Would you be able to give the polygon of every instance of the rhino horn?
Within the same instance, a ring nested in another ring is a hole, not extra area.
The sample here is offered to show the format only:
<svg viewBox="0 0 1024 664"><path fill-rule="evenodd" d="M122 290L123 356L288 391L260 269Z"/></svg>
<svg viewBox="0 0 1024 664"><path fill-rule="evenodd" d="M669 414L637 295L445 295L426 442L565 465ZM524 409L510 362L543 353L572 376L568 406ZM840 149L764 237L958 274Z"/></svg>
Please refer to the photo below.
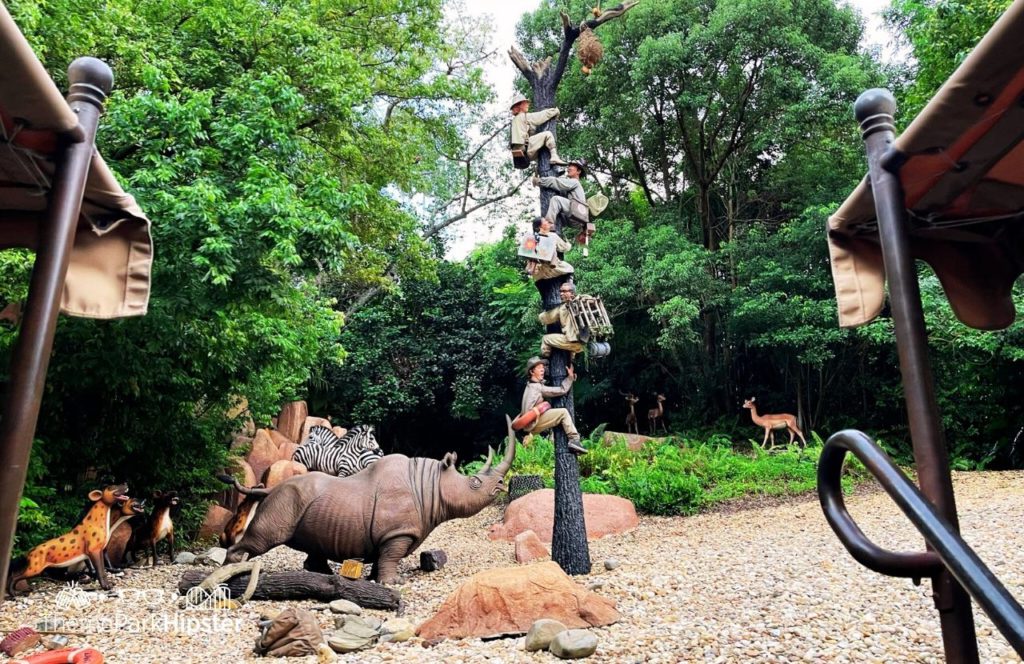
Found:
<svg viewBox="0 0 1024 664"><path fill-rule="evenodd" d="M493 460L494 453L494 449L489 446L488 449L488 456L486 461L480 473L484 474L489 473Z"/></svg>
<svg viewBox="0 0 1024 664"><path fill-rule="evenodd" d="M495 469L502 478L510 469L515 458L517 441L512 425L510 416L506 415L506 419L508 431L508 443L504 458L502 460Z"/></svg>

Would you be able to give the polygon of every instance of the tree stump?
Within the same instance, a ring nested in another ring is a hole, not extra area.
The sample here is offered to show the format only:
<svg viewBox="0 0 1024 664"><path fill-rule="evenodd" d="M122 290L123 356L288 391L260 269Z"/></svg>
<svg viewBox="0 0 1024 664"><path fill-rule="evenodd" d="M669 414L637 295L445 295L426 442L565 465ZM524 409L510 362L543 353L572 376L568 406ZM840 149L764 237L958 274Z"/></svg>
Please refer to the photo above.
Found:
<svg viewBox="0 0 1024 664"><path fill-rule="evenodd" d="M351 580L338 576L305 571L290 571L286 572L264 572L259 577L257 586L251 600L288 600L311 599L327 602L339 599L344 599L355 603L364 608L394 610L399 608L400 594L394 589L369 581ZM191 588L199 585L210 574L208 569L187 570L179 580L178 591L183 596ZM240 597L245 591L251 575L246 573L234 577L226 584L233 597Z"/></svg>

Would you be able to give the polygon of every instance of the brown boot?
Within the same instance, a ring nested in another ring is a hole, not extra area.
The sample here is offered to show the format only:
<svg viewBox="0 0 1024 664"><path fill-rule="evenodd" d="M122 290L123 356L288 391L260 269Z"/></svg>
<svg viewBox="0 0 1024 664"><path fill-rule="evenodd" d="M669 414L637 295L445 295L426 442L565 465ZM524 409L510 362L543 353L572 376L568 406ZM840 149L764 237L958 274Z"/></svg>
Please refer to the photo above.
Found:
<svg viewBox="0 0 1024 664"><path fill-rule="evenodd" d="M577 456L587 455L588 451L580 445L580 440L577 436L576 438L570 438L568 441L568 448L570 452Z"/></svg>

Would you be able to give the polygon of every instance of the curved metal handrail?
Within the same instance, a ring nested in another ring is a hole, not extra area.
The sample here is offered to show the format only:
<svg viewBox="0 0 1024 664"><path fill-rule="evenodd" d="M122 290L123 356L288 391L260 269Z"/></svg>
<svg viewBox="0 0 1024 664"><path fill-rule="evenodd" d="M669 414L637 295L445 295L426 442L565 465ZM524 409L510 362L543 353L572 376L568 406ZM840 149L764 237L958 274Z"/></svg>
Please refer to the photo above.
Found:
<svg viewBox="0 0 1024 664"><path fill-rule="evenodd" d="M914 577L933 576L945 566L988 616L1019 655L1024 657L1024 610L947 521L939 515L932 504L874 441L858 430L843 430L831 436L823 449L818 466L818 494L827 520L842 543L858 562L879 573L895 576ZM842 465L848 451L861 461L915 526L933 550L919 553L892 552L881 548L869 540L847 511L842 494L841 481Z"/></svg>

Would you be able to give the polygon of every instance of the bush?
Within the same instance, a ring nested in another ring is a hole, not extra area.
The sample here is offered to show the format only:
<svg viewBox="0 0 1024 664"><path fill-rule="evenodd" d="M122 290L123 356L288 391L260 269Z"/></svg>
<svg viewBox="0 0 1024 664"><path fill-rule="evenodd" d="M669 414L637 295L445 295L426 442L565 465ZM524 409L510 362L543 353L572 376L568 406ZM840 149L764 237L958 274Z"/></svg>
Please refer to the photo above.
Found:
<svg viewBox="0 0 1024 664"><path fill-rule="evenodd" d="M740 453L726 437L715 435L704 442L671 438L664 442L652 441L638 451L629 450L623 438L608 446L595 434L583 442L590 452L580 458L581 490L586 493L611 494L630 499L639 512L656 515L689 515L707 506L754 495L797 495L813 491L816 486L816 467L821 448L821 439L815 436L807 449L794 446L768 453L756 446ZM551 439L537 437L530 446L519 445L512 473L540 475L548 488L554 485L554 448ZM844 483L847 488L858 478L867 476L862 466L854 460L848 466ZM476 461L464 467L464 473L477 471L483 462Z"/></svg>

